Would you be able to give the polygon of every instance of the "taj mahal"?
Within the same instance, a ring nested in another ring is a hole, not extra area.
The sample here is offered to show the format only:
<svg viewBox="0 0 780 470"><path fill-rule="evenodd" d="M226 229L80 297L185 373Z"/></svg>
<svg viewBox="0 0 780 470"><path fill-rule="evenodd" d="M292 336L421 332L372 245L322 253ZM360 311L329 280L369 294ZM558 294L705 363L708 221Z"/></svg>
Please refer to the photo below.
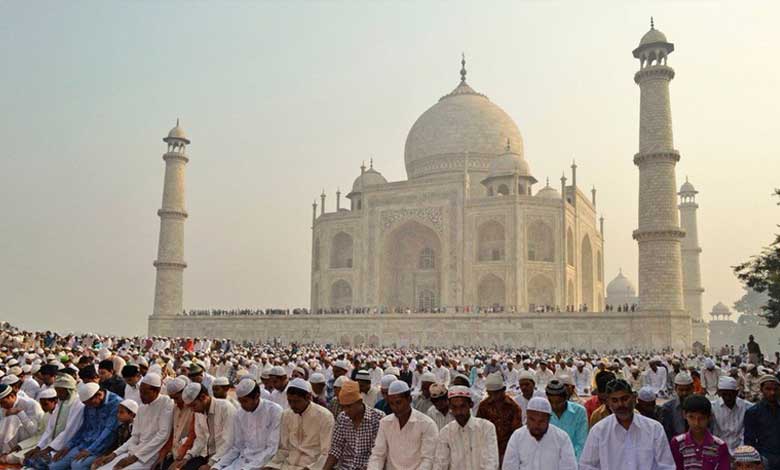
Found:
<svg viewBox="0 0 780 470"><path fill-rule="evenodd" d="M372 163L363 164L344 200L338 191L328 211L325 193L312 205L310 311L304 315L243 317L183 316L184 229L184 173L190 141L179 124L167 135L166 169L160 229L154 309L148 321L151 335L229 337L243 339L334 343L348 345L513 345L589 349L674 349L684 351L708 342L708 328L702 317L696 191L688 180L679 188L675 168L682 155L674 148L669 86L676 73L666 62L675 47L653 24L632 52L639 66L633 78L639 89L639 149L620 158L632 159L639 171L637 240L639 256L638 291L622 272L606 286L604 279L605 234L604 219L598 216L596 188L584 191L577 186L577 165L572 162L570 173L553 181L533 173L533 155L525 155L523 137L513 119L498 105L468 83L465 57L461 62L459 82L416 119L407 136L404 153L407 180L389 182Z"/></svg>

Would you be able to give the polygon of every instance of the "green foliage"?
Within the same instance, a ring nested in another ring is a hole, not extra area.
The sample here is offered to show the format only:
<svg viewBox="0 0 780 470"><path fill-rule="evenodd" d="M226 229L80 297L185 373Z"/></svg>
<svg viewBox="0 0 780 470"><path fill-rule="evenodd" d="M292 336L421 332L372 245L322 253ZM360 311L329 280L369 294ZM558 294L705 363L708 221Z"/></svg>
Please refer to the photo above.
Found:
<svg viewBox="0 0 780 470"><path fill-rule="evenodd" d="M776 327L780 322L780 235L775 235L775 240L758 255L753 256L748 261L734 267L734 271L738 278L749 288L760 294L765 294L768 298L766 303L761 309L759 315L766 319L769 327ZM749 308L748 304L739 304L749 296L749 292L734 305L737 310L742 311L741 308ZM775 196L780 196L780 189L775 189Z"/></svg>

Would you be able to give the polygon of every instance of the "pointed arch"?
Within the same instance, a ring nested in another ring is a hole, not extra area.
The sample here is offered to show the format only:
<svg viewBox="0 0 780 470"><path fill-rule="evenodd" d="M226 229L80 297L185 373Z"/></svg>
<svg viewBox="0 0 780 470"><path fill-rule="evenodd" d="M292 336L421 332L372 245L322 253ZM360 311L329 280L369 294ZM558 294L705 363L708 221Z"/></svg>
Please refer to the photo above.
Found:
<svg viewBox="0 0 780 470"><path fill-rule="evenodd" d="M532 277L528 284L528 300L529 306L533 311L533 307L544 306L551 306L555 305L555 288L552 280L543 275L537 275Z"/></svg>
<svg viewBox="0 0 780 470"><path fill-rule="evenodd" d="M567 264L570 266L575 266L574 245L574 238L573 233L571 227L567 227L566 242Z"/></svg>
<svg viewBox="0 0 780 470"><path fill-rule="evenodd" d="M353 240L351 236L344 232L340 232L334 236L331 244L330 259L330 268L353 268Z"/></svg>
<svg viewBox="0 0 780 470"><path fill-rule="evenodd" d="M527 229L528 249L528 259L531 261L543 261L550 262L554 261L555 253L553 239L553 233L549 225L541 221L537 221L530 224Z"/></svg>
<svg viewBox="0 0 780 470"><path fill-rule="evenodd" d="M418 306L421 292L429 289L436 307L441 300L442 244L438 235L433 229L415 220L410 220L400 225L384 236L380 264L379 304L391 309L400 308L414 308Z"/></svg>
<svg viewBox="0 0 780 470"><path fill-rule="evenodd" d="M571 279L569 279L567 285L567 296L566 303L567 301L567 306L575 306L576 302L576 297L575 286Z"/></svg>
<svg viewBox="0 0 780 470"><path fill-rule="evenodd" d="M505 255L505 233L504 226L500 223L496 221L490 221L479 226L478 233L478 255L477 257L479 261L499 261L504 259Z"/></svg>
<svg viewBox="0 0 780 470"><path fill-rule="evenodd" d="M479 305L483 307L488 307L501 306L505 305L506 297L506 290L504 280L493 274L488 274L481 279L478 285L478 295Z"/></svg>
<svg viewBox="0 0 780 470"><path fill-rule="evenodd" d="M352 290L351 286L347 281L340 279L332 284L330 296L330 308L343 308L352 306Z"/></svg>

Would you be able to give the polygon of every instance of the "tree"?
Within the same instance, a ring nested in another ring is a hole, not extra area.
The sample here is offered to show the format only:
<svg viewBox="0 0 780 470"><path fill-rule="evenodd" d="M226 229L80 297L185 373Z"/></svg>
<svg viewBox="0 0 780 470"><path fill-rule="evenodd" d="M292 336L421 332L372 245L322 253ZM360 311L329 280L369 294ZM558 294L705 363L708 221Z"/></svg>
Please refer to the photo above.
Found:
<svg viewBox="0 0 780 470"><path fill-rule="evenodd" d="M766 306L769 300L768 292L759 292L743 284L744 293L742 297L734 303L733 307L738 312L751 315L761 315L765 306Z"/></svg>
<svg viewBox="0 0 780 470"><path fill-rule="evenodd" d="M774 241L759 254L752 257L747 261L733 268L736 275L747 287L759 293L763 293L768 296L768 300L761 310L760 315L767 320L767 325L773 328L780 324L780 234L776 234ZM774 196L780 196L780 189L775 189Z"/></svg>

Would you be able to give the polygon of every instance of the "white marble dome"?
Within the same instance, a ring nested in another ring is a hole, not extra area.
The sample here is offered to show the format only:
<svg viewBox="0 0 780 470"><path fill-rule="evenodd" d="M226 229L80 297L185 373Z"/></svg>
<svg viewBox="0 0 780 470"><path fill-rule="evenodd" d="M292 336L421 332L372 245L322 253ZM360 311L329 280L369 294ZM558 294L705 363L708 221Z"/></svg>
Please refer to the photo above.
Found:
<svg viewBox="0 0 780 470"><path fill-rule="evenodd" d="M640 46L661 42L664 43L668 42L666 36L662 32L658 30L653 27L641 38L640 42Z"/></svg>
<svg viewBox="0 0 780 470"><path fill-rule="evenodd" d="M490 162L488 177L511 176L516 175L518 176L531 177L530 168L526 160L512 149L505 149L504 153Z"/></svg>
<svg viewBox="0 0 780 470"><path fill-rule="evenodd" d="M383 175L371 167L356 178L353 184L352 192L360 192L366 187L379 185L386 184L387 182Z"/></svg>
<svg viewBox="0 0 780 470"><path fill-rule="evenodd" d="M713 316L717 315L728 316L732 315L732 313L730 309L724 304L722 302L718 302L713 308L711 313Z"/></svg>
<svg viewBox="0 0 780 470"><path fill-rule="evenodd" d="M416 120L408 134L405 146L405 164L409 179L451 173L463 173L465 155L468 151L470 171L487 172L489 162L504 153L505 145L508 138L514 153L523 156L523 141L518 127L509 115L485 96L473 90L464 79L451 93L443 97Z"/></svg>
<svg viewBox="0 0 780 470"><path fill-rule="evenodd" d="M624 274L623 276L622 269L617 276L607 285L607 296L620 298L627 297L636 297L636 289L628 278Z"/></svg>
<svg viewBox="0 0 780 470"><path fill-rule="evenodd" d="M536 193L536 197L547 199L561 199L561 195L559 191L549 185L549 179L545 187L544 187Z"/></svg>

